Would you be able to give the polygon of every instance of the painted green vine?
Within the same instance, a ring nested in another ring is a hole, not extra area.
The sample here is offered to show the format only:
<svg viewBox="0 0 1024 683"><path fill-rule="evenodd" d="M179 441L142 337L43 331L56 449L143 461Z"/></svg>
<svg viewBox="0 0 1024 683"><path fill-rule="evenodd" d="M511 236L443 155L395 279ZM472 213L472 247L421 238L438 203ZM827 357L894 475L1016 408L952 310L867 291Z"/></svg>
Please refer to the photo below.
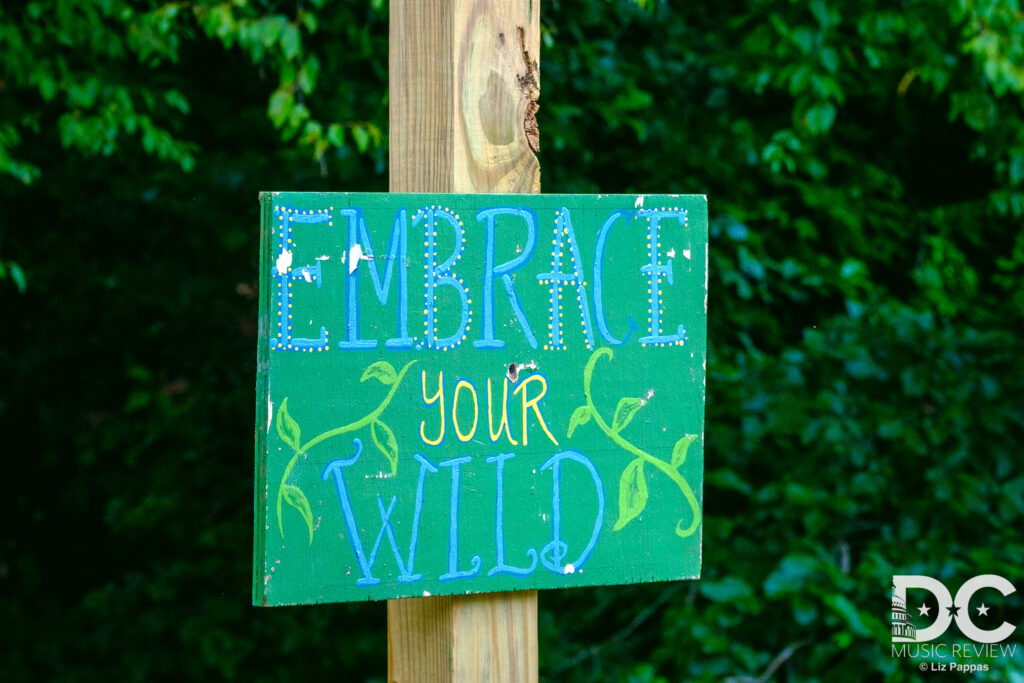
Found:
<svg viewBox="0 0 1024 683"><path fill-rule="evenodd" d="M392 400L406 373L416 361L411 361L397 372L391 364L385 361L379 361L366 368L359 382L375 379L391 388L375 409L359 420L325 431L305 443L301 443L301 431L297 422L289 413L287 408L288 398L283 400L278 410L276 420L277 432L281 439L292 448L294 452L283 473L278 490L276 508L279 531L284 536L282 506L286 503L297 510L307 525L310 545L313 539L314 525L312 512L308 499L299 487L287 481L299 458L315 446L329 439L365 428L369 426L373 443L389 462L391 474L397 473L399 451L394 432L379 418Z"/></svg>
<svg viewBox="0 0 1024 683"><path fill-rule="evenodd" d="M647 483L644 474L644 467L647 463L662 472L678 486L690 508L692 518L688 526L682 527L685 518L676 523L676 534L685 538L696 532L701 520L701 510L693 490L679 470L685 462L689 446L700 436L695 434L686 435L677 441L673 449L670 461L665 461L640 449L621 436L621 432L649 399L626 397L619 400L610 425L601 415L593 401L591 389L592 374L599 358L606 357L611 360L613 356L612 348L602 347L593 353L585 366L583 376L583 387L586 404L575 409L570 419L567 435L570 439L576 428L592 420L614 443L635 457L624 469L619 481L619 516L613 530L618 531L642 513L646 506L648 495Z"/></svg>

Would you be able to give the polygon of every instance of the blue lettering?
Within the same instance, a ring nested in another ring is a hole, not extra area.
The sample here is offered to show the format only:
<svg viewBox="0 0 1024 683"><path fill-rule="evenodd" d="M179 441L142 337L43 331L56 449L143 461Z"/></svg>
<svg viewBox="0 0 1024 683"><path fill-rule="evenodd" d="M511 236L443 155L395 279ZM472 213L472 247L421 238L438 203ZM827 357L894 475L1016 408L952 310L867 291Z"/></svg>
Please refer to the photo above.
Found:
<svg viewBox="0 0 1024 683"><path fill-rule="evenodd" d="M585 282L582 273L582 261L572 226L568 209L563 207L560 211L556 211L554 238L552 242L552 263L551 272L541 274L537 276L539 283L550 285L549 337L551 342L543 348L557 350L566 348L562 339L563 299L563 289L573 288L576 293L576 301L580 314L587 348L592 350L594 342L590 321ZM571 273L563 273L562 268L566 248L569 254Z"/></svg>
<svg viewBox="0 0 1024 683"><path fill-rule="evenodd" d="M636 324L630 315L626 317L629 327L626 337L620 341L613 337L608 328L604 313L603 300L603 274L604 252L608 236L613 225L620 217L627 216L632 212L625 210L620 210L612 213L602 226L598 234L596 243L594 269L594 296L595 318L596 325L601 336L606 342L612 345L621 345L628 341L634 331L638 329Z"/></svg>
<svg viewBox="0 0 1024 683"><path fill-rule="evenodd" d="M377 499L382 525L369 556L365 553L359 533L344 475L344 469L356 463L362 452L362 442L358 439L353 439L356 450L355 454L347 459L337 459L328 463L323 472L322 477L325 481L333 475L335 481L337 493L344 517L349 540L359 564L363 577L357 580L357 586L371 586L379 583L381 580L372 576L372 569L383 538L387 537L400 571L398 581L407 583L421 580L422 574L412 574L414 566L423 497L424 480L427 472L437 473L438 469L428 460L416 452L415 457L421 464L416 493L408 560L404 561L400 553L392 524L390 519L398 498L393 496L386 510L382 498L379 494Z"/></svg>
<svg viewBox="0 0 1024 683"><path fill-rule="evenodd" d="M424 258L425 280L424 308L425 342L426 348L448 350L457 347L465 338L471 321L470 306L471 301L463 281L454 275L453 268L461 258L465 245L465 235L462 222L457 215L445 208L432 206L421 209L413 217L414 226L422 219L424 226ZM461 316L459 325L455 333L443 339L438 339L436 332L436 289L440 286L448 286L455 289L461 302ZM436 250L438 220L449 226L452 230L455 242L453 253L442 263L438 265Z"/></svg>
<svg viewBox="0 0 1024 683"><path fill-rule="evenodd" d="M536 567L538 560L537 551L531 547L526 552L532 561L529 568L520 568L505 564L505 551L503 521L503 470L505 461L514 457L514 453L502 453L485 459L487 463L497 463L496 474L496 499L495 526L496 548L496 566L487 573L488 577L498 574L508 574L520 576L526 576L532 574Z"/></svg>
<svg viewBox="0 0 1024 683"><path fill-rule="evenodd" d="M303 211L275 206L274 212L278 219L278 255L271 269L271 275L277 282L277 290L276 294L278 311L277 334L270 342L272 349L306 352L329 350L327 329L321 325L318 339L292 337L292 288L295 280L316 284L319 289L322 284L321 266L319 262L311 266L292 267L295 249L292 237L292 223L296 222L306 224L327 223L328 227L333 226L331 211L322 209Z"/></svg>
<svg viewBox="0 0 1024 683"><path fill-rule="evenodd" d="M532 348L537 348L537 342L521 306L515 290L511 274L525 264L532 256L536 240L536 216L530 209L501 207L481 210L477 215L478 220L486 222L485 261L483 280L483 338L474 342L475 348L504 348L505 343L494 336L493 286L495 277L500 276L514 313L522 326L523 332ZM502 215L513 215L523 219L527 228L526 244L521 253L511 260L497 266L494 265L495 236L496 217Z"/></svg>
<svg viewBox="0 0 1024 683"><path fill-rule="evenodd" d="M662 218L676 218L681 226L685 227L687 223L687 213L685 209L662 209L655 210L640 210L637 216L645 216L648 224L648 240L649 262L641 267L641 272L649 277L649 317L650 335L639 338L640 343L645 346L651 345L662 346L674 344L682 345L686 337L685 326L679 325L675 335L662 335L661 308L662 280L666 278L669 285L673 284L672 260L668 259L665 265L660 264L660 245L659 224Z"/></svg>
<svg viewBox="0 0 1024 683"><path fill-rule="evenodd" d="M553 477L553 540L542 548L541 555L541 563L550 571L557 574L571 573L579 570L589 558L597 542L603 522L605 498L602 481L592 461L583 454L576 451L566 450L555 454L542 465L541 470L552 469ZM597 494L598 507L592 534L588 543L575 561L564 565L562 563L568 552L568 546L561 538L561 501L560 484L561 464L563 460L571 460L582 464L589 472L594 482Z"/></svg>
<svg viewBox="0 0 1024 683"><path fill-rule="evenodd" d="M452 467L452 483L450 509L450 528L449 541L448 572L440 576L439 580L443 582L461 578L469 578L479 573L482 562L480 556L474 555L471 559L472 569L466 570L458 570L458 516L460 485L460 466L471 461L471 456L463 456L438 463L440 467Z"/></svg>
<svg viewBox="0 0 1024 683"><path fill-rule="evenodd" d="M367 265L377 298L383 306L387 304L396 263L398 267L398 336L385 342L386 348L397 350L412 349L413 341L408 332L407 287L407 211L399 208L394 220L382 277L380 266L376 265L372 243L362 211L358 208L347 208L337 212L348 219L347 250L348 258L357 259L361 256L352 250L356 244L360 244L360 251L367 256ZM339 348L346 349L376 348L378 340L364 340L359 338L359 294L360 290L359 265L358 261L349 263L347 279L347 327L346 340L339 343Z"/></svg>

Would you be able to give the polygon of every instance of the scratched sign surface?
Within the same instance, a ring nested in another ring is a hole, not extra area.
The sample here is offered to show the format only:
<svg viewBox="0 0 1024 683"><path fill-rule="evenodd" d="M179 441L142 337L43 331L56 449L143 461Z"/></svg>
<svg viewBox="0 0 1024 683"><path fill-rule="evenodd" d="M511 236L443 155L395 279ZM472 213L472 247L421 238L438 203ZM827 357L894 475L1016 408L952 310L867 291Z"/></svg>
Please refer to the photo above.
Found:
<svg viewBox="0 0 1024 683"><path fill-rule="evenodd" d="M260 331L257 383L254 604L279 605L697 578L700 569L707 300L707 202L701 195L471 195L264 193L261 197Z"/></svg>

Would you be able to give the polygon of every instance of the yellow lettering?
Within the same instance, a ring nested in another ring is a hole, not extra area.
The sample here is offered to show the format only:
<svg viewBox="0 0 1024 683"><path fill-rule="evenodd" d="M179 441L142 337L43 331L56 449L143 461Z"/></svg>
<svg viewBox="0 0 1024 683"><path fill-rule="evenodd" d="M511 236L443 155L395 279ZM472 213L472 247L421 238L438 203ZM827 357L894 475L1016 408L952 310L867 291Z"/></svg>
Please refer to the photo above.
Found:
<svg viewBox="0 0 1024 683"><path fill-rule="evenodd" d="M476 431L479 413L477 394L472 384L465 380L459 380L454 391L452 415L453 421L453 426L458 439L463 442L467 442L472 438ZM468 434L464 434L460 429L458 417L458 407L460 392L463 387L468 388L473 397L474 417L472 427Z"/></svg>
<svg viewBox="0 0 1024 683"><path fill-rule="evenodd" d="M499 423L499 427L496 432L493 428L493 410L491 388L491 379L487 378L488 426L491 441L495 442L500 438L503 427L509 441L513 445L518 445L510 434L507 411L507 401L508 379L503 377L503 393L500 411L501 418Z"/></svg>
<svg viewBox="0 0 1024 683"><path fill-rule="evenodd" d="M545 379L542 375L534 374L528 377L520 383L513 393L519 393L521 390L523 395L522 408L522 441L524 446L528 444L527 420L528 408L532 407L536 415L537 419L548 438L556 445L559 444L549 430L545 422L538 406L539 401L545 396L547 389L547 384ZM540 392L537 396L528 399L528 392L525 388L533 381L538 381L541 385Z"/></svg>
<svg viewBox="0 0 1024 683"><path fill-rule="evenodd" d="M427 438L425 434L425 421L421 421L420 428L420 435L424 443L435 446L441 443L444 437L445 431L445 422L443 388L444 384L443 379L443 371L439 372L438 389L436 393L431 397L427 397L426 382L426 371L421 371L421 383L423 400L428 405L432 404L439 401L440 427L440 432L436 439L432 440Z"/></svg>

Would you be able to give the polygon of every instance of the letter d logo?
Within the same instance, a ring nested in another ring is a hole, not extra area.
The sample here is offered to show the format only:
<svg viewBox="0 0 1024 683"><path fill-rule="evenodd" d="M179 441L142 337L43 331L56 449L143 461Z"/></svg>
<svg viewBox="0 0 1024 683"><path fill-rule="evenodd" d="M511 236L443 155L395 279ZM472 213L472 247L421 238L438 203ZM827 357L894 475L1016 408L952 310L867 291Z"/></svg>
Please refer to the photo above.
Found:
<svg viewBox="0 0 1024 683"><path fill-rule="evenodd" d="M938 603L938 607L934 622L929 627L916 630L916 638L911 639L894 638L894 641L925 642L933 640L943 634L953 620L949 609L953 603L950 593L942 583L931 577L920 575L898 575L893 577L893 597L907 604L906 597L906 592L908 588L922 589L931 592L935 597Z"/></svg>

